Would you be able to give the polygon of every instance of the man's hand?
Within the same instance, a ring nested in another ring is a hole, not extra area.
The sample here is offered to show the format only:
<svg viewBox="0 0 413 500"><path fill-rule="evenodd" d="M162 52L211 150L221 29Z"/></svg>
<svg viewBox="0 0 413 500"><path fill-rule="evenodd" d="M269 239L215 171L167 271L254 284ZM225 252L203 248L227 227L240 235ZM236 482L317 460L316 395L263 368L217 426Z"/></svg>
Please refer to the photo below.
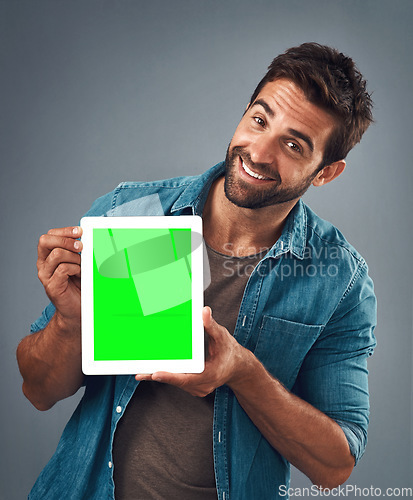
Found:
<svg viewBox="0 0 413 500"><path fill-rule="evenodd" d="M208 342L208 357L205 363L205 370L200 374L177 374L166 372L157 372L150 375L136 375L136 380L151 380L170 384L178 387L195 396L204 397L215 390L219 386L233 382L241 377L241 371L240 369L243 365L243 361L249 352L239 344L227 330L213 319L210 307L204 307L202 314L204 327L209 337Z"/></svg>
<svg viewBox="0 0 413 500"><path fill-rule="evenodd" d="M37 262L38 276L45 289L47 295L56 308L59 319L67 325L80 327L80 283L81 269L80 264L81 260L79 252L82 250L82 243L77 239L81 236L82 230L79 226L50 229L47 234L42 235L39 240L38 249L38 258Z"/></svg>
<svg viewBox="0 0 413 500"><path fill-rule="evenodd" d="M80 300L80 252L83 246L78 240L82 232L81 227L66 227L50 230L39 238L37 264L38 276L44 287L47 295L56 308L56 312L44 329L25 337L20 343L17 350L17 359L23 379L23 392L37 409L46 410L50 408L58 401L75 393L82 384L83 378L81 367Z"/></svg>
<svg viewBox="0 0 413 500"><path fill-rule="evenodd" d="M203 309L203 320L205 329L209 336L209 357L201 374L174 374L166 372L157 372L151 375L136 375L136 380L152 380L175 385L195 396L205 396L221 385L226 384L232 389L239 403L263 435L276 450L311 479L314 484L331 489L343 483L349 476L354 466L354 459L351 455L346 437L337 423L321 412L285 389L280 382L271 375L251 352L240 345L228 331L213 320L209 306Z"/></svg>

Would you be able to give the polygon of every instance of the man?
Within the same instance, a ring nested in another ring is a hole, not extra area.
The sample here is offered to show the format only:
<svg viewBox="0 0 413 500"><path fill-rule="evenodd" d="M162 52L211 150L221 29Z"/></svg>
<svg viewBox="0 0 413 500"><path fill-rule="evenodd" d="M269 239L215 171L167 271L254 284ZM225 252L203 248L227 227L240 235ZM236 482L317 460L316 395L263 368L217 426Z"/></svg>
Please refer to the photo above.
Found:
<svg viewBox="0 0 413 500"><path fill-rule="evenodd" d="M229 145L225 162L199 176L148 183L125 183L95 202L87 215L155 215L160 208L165 215L202 214L213 282L205 292L204 327L209 336L209 355L203 374L156 373L151 375L84 377L81 371L80 328L80 227L53 229L39 239L38 273L51 302L17 350L25 396L42 411L85 386L85 395L66 428L56 452L34 486L30 498L142 499L283 499L289 482L289 462L295 465L320 487L332 488L344 482L363 453L366 443L368 416L367 357L373 352L376 303L365 261L332 225L320 219L300 199L310 185L321 186L337 178L344 171L346 154L358 142L372 120L371 101L363 79L351 59L333 49L315 44L302 44L275 58L253 95Z"/></svg>

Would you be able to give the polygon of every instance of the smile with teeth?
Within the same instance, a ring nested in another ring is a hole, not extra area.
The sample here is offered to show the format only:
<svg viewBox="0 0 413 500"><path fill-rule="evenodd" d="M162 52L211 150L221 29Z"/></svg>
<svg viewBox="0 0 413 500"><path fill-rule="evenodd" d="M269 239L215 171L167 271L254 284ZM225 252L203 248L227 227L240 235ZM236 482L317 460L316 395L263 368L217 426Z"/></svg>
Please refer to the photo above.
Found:
<svg viewBox="0 0 413 500"><path fill-rule="evenodd" d="M271 178L263 176L253 171L242 161L242 167L247 174L257 179L262 180L271 180Z"/></svg>

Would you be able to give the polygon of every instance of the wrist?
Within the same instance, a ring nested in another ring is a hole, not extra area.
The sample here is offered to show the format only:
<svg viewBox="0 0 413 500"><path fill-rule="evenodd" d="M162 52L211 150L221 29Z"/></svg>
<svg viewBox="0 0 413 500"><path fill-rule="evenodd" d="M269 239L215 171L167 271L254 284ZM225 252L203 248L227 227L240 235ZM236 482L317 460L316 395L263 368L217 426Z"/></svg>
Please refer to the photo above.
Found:
<svg viewBox="0 0 413 500"><path fill-rule="evenodd" d="M257 380L259 370L263 368L259 361L251 351L241 346L240 345L238 351L235 356L234 366L231 377L227 382L227 385L235 392L247 386Z"/></svg>
<svg viewBox="0 0 413 500"><path fill-rule="evenodd" d="M56 335L63 336L67 339L70 336L74 336L78 337L80 335L81 325L80 318L68 318L64 316L57 310L56 311L53 318L55 328L54 328Z"/></svg>

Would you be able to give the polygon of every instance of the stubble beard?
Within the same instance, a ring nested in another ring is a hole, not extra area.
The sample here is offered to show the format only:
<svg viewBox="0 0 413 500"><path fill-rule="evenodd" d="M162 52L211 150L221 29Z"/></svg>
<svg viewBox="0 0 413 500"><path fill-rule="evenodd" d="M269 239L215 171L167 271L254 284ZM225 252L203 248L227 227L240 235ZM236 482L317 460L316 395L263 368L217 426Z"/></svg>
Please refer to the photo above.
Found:
<svg viewBox="0 0 413 500"><path fill-rule="evenodd" d="M264 164L254 164L249 155L242 147L236 146L230 149L230 145L227 150L225 162L225 177L224 188L227 199L237 206L242 208L257 209L289 202L300 198L308 190L318 171L315 172L293 187L282 187L282 182L278 172L269 172L268 166ZM270 184L261 186L250 184L239 178L237 171L238 167L239 157L246 161L247 165L255 171L274 179Z"/></svg>

